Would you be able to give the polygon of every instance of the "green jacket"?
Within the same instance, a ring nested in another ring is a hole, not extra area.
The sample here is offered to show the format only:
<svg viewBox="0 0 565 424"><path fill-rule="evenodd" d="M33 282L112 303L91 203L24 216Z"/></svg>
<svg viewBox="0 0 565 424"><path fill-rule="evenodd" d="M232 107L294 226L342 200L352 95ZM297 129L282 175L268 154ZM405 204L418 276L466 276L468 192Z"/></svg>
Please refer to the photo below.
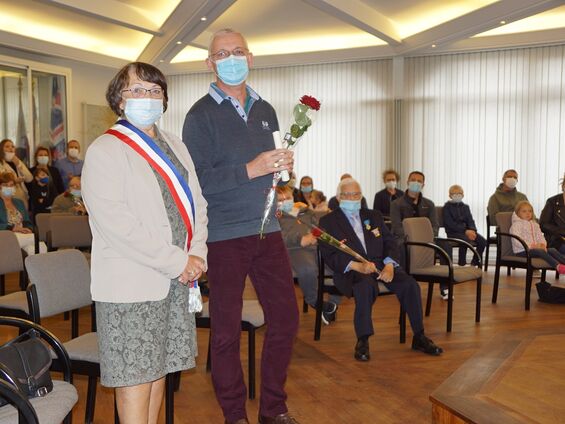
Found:
<svg viewBox="0 0 565 424"><path fill-rule="evenodd" d="M514 212L514 209L517 203L521 201L527 201L527 196L515 189L515 188L509 191L503 191L504 184L501 183L497 188L494 194L489 199L487 208L488 214L491 218L491 222L495 223L495 217L498 212Z"/></svg>

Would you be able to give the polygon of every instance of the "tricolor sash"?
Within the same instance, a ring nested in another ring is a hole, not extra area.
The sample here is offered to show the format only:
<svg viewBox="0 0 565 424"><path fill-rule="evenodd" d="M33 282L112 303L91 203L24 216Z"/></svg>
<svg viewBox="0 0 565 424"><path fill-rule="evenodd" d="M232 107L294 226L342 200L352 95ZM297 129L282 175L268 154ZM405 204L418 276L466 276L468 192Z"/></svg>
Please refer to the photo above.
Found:
<svg viewBox="0 0 565 424"><path fill-rule="evenodd" d="M189 250L193 232L195 214L193 197L187 181L183 177L177 168L159 146L146 134L125 120L121 119L111 128L105 133L115 136L129 146L147 161L152 168L162 177L165 182L180 213L187 230L186 250Z"/></svg>

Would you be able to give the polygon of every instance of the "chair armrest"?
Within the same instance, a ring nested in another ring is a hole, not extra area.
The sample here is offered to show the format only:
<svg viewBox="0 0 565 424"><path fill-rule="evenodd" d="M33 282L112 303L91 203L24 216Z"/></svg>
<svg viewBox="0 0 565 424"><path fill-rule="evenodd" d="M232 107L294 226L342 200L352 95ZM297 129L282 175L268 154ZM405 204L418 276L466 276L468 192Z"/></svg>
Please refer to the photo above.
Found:
<svg viewBox="0 0 565 424"><path fill-rule="evenodd" d="M447 262L449 269L449 278L453 281L453 266L452 261L446 251L439 246L433 243L429 242L424 242L406 241L404 242L406 249L411 245L416 246L430 248L439 253ZM409 267L409 255L406 255L407 261Z"/></svg>
<svg viewBox="0 0 565 424"><path fill-rule="evenodd" d="M472 250L474 256L478 261L478 267L482 269L482 259L475 248L472 244L464 240L455 238L445 237L447 238L436 238L436 240L443 240L455 243L461 246L467 247L467 248Z"/></svg>
<svg viewBox="0 0 565 424"><path fill-rule="evenodd" d="M528 264L529 266L531 263L531 258L529 250L530 250L528 245L527 244L523 239L516 235L510 233L502 232L501 232L497 230L496 232L497 236L504 236L509 237L515 239L519 241L523 247L525 251ZM500 247L501 246L497 246L497 251Z"/></svg>
<svg viewBox="0 0 565 424"><path fill-rule="evenodd" d="M39 333L42 339L46 341L55 352L62 366L63 372L63 379L67 382L72 383L72 376L69 356L65 348L55 335L40 325L24 319L13 317L0 316L0 325L6 325L16 327L22 330L26 331L30 329L33 329Z"/></svg>
<svg viewBox="0 0 565 424"><path fill-rule="evenodd" d="M0 381L0 396L4 398L7 402L15 407L18 411L20 419L23 418L24 422L30 424L36 424L40 422L33 407L27 398L23 396L17 387L5 381Z"/></svg>

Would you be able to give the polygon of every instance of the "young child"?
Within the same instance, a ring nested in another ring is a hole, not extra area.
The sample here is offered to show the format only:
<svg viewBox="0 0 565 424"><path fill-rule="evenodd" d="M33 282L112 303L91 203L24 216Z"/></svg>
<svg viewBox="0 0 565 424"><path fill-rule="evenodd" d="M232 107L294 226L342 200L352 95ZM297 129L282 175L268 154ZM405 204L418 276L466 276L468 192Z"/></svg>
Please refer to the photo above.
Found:
<svg viewBox="0 0 565 424"><path fill-rule="evenodd" d="M56 192L54 187L50 180L50 175L46 169L37 167L35 170L34 175L34 180L29 185L29 197L30 209L34 217L39 213L49 213L53 202L57 193Z"/></svg>
<svg viewBox="0 0 565 424"><path fill-rule="evenodd" d="M516 206L512 218L512 224L510 229L510 233L518 236L524 240L530 249L529 251L531 256L540 258L544 260L553 267L561 274L565 274L565 256L561 254L554 248L547 248L547 244L539 224L533 220L533 206L527 201L520 201ZM514 253L519 256L526 256L525 250L519 240L512 239L512 248Z"/></svg>
<svg viewBox="0 0 565 424"><path fill-rule="evenodd" d="M322 191L317 190L313 190L310 197L311 205L313 206L310 208L316 212L321 212L325 213L329 212L328 203L327 205L326 197Z"/></svg>
<svg viewBox="0 0 565 424"><path fill-rule="evenodd" d="M454 185L449 188L449 194L450 200L444 204L443 211L443 220L446 233L448 237L453 238L461 239L475 245L478 253L481 257L486 246L486 240L478 232L469 206L462 201L464 196L463 188L459 185ZM467 249L462 246L459 250L458 265L466 265L466 255ZM472 265L478 265L477 259L473 257Z"/></svg>

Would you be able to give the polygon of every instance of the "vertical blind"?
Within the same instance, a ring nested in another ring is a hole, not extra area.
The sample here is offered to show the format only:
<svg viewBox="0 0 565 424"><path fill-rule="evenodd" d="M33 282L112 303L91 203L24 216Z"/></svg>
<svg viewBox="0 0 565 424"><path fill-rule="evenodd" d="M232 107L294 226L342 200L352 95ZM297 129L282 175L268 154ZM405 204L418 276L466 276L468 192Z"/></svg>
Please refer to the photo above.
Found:
<svg viewBox="0 0 565 424"><path fill-rule="evenodd" d="M266 100L272 104L278 115L281 132L288 130L291 123L291 112L300 97L306 94L316 97L321 103L321 109L317 114L314 122L296 148L295 170L298 178L307 174L313 178L315 188L323 190L328 198L334 195L340 175L347 172L359 180L372 205L372 196L380 186L380 173L390 162L390 142L393 120L391 93L392 89L391 60L370 61L261 69L252 70L248 83ZM191 105L208 91L209 82L214 79L211 73L169 76L169 109L162 119L163 128L177 134L181 134L184 117Z"/></svg>
<svg viewBox="0 0 565 424"><path fill-rule="evenodd" d="M465 201L470 204L477 225L483 229L488 199L500 182L505 169L516 169L519 174L518 190L526 194L539 215L547 197L558 192L560 179L565 169L565 88L564 84L565 46L547 47L412 58L406 60L400 155L402 171L420 169L426 173L425 194L441 206L447 199L449 185L460 184L465 190Z"/></svg>
<svg viewBox="0 0 565 424"><path fill-rule="evenodd" d="M281 131L289 127L292 107L303 94L316 96L323 103L317 119L297 148L295 168L298 176L311 175L316 188L322 189L329 197L333 195L340 175L348 171L360 181L370 206L375 192L382 188L380 173L389 166L396 164L400 170L403 188L409 170L420 170L426 174L425 196L431 198L439 207L448 199L448 187L453 184L462 185L479 229L483 231L488 199L500 182L504 169L513 168L519 172L518 189L527 195L538 215L547 197L558 192L560 179L565 171L565 45L534 48L405 58L403 99L393 99L392 60L380 60L260 69L251 71L249 84L277 110ZM162 127L180 136L185 114L193 103L207 92L212 73L170 76L169 81L169 110L162 119Z"/></svg>

